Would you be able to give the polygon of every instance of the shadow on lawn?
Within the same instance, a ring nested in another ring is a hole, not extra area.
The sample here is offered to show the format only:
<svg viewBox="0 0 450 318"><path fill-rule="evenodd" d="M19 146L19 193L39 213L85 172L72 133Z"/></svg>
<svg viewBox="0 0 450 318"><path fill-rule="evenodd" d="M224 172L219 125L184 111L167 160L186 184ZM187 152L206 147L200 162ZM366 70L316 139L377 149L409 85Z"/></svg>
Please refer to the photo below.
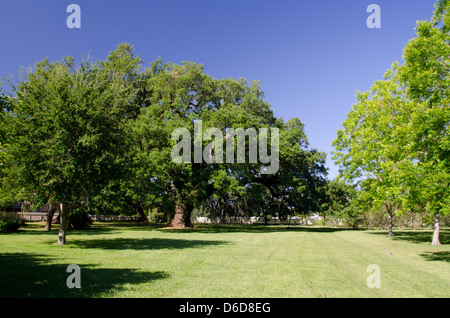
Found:
<svg viewBox="0 0 450 318"><path fill-rule="evenodd" d="M321 227L312 226L284 225L264 225L254 224L250 225L242 224L200 224L202 225L197 225L193 228L189 229L178 229L160 228L156 230L160 231L164 231L176 233L177 232L187 233L191 232L204 233L230 233L234 232L249 233L261 233L284 232L301 232L324 233L330 233L340 231L352 230L349 228L343 228Z"/></svg>
<svg viewBox="0 0 450 318"><path fill-rule="evenodd" d="M439 251L437 252L427 252L420 255L423 257L428 261L439 261L450 262L450 252L448 251Z"/></svg>
<svg viewBox="0 0 450 318"><path fill-rule="evenodd" d="M167 249L174 249L195 248L207 246L227 244L229 242L223 241L201 240L169 239L165 238L151 238L147 239L137 238L104 238L102 239L84 240L70 242L70 245L82 248L95 248L117 250L144 250Z"/></svg>
<svg viewBox="0 0 450 318"><path fill-rule="evenodd" d="M154 230L172 233L230 233L234 232L255 233L287 232L285 231L296 232L329 233L340 231L353 230L350 228L344 228L313 226L289 225L278 224L276 225L252 224L196 224L193 228L177 229L168 228L163 225L149 223L124 222L120 223L94 223L91 229L85 230L69 230L67 235L86 235L107 234L125 229L131 229L134 231L145 231ZM58 226L54 226L51 232L47 232L40 228L36 228L35 224L32 228L22 227L20 233L39 235L58 234Z"/></svg>
<svg viewBox="0 0 450 318"><path fill-rule="evenodd" d="M51 231L44 231L44 225L38 224L28 224L20 227L19 232L13 233L4 233L2 234L15 235L21 234L32 235L47 235L54 236L58 234L59 229L59 225L53 225ZM98 227L96 226L89 229L84 230L80 230L68 229L68 235L86 235L107 234L116 231L121 230L117 227L110 226L106 226Z"/></svg>
<svg viewBox="0 0 450 318"><path fill-rule="evenodd" d="M135 269L121 268L99 268L94 265L80 265L81 288L69 289L65 282L72 272L66 273L68 264L50 264L54 260L47 256L36 254L14 253L5 253L0 255L0 297L5 298L51 298L56 297L60 298L79 297L97 297L102 293L110 291L117 291L123 289L124 285L144 283L159 279L167 278L168 274L161 272L142 272Z"/></svg>
<svg viewBox="0 0 450 318"><path fill-rule="evenodd" d="M433 230L404 230L402 231L398 230L394 230L392 240L401 240L408 241L414 243L431 243L433 234ZM441 244L450 244L450 229L441 229L439 234ZM387 232L376 232L371 234L387 236Z"/></svg>

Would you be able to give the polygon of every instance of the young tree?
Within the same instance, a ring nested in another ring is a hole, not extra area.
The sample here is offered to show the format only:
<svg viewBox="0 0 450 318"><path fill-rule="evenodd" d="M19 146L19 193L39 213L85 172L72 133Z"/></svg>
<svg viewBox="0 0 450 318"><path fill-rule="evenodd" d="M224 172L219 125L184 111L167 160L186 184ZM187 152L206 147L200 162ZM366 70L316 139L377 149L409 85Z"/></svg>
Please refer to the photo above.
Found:
<svg viewBox="0 0 450 318"><path fill-rule="evenodd" d="M436 9L431 20L419 22L416 29L417 37L409 41L406 46L403 55L405 62L399 69L399 76L404 85L406 95L414 102L414 116L411 116L411 125L410 136L411 148L410 159L416 164L410 165L405 178L409 181L414 194L413 201L421 200L427 203L427 207L435 216L435 229L432 242L433 245L439 245L439 216L449 211L450 183L450 136L449 132L450 118L450 26L450 0L439 0L436 4Z"/></svg>
<svg viewBox="0 0 450 318"><path fill-rule="evenodd" d="M333 144L336 148L334 156L341 168L342 177L346 180L355 182L362 191L358 191L359 199L363 201L370 201L373 205L379 207L384 204L389 216L389 236L393 236L392 227L392 220L395 213L399 208L402 198L402 188L399 183L399 165L406 157L405 141L408 124L408 117L412 104L400 93L399 84L393 76L396 66L386 73L385 80L375 82L370 92L358 93L357 98L358 102L353 107L344 123L344 129L338 131L337 138Z"/></svg>
<svg viewBox="0 0 450 318"><path fill-rule="evenodd" d="M344 178L348 180L357 180L362 190L361 195L375 203L383 203L392 221L393 211L425 205L435 216L435 231L432 244L439 244L439 215L448 211L450 170L449 162L450 152L449 132L450 114L449 104L450 36L450 5L449 1L444 0L437 3L435 14L430 22L419 22L417 28L417 36L408 43L404 51L405 63L388 71L385 80L376 82L368 93L358 94L358 102L354 105L345 122L343 130L338 131L338 136L334 143L336 149L335 158L341 166ZM388 235L392 235L391 222Z"/></svg>

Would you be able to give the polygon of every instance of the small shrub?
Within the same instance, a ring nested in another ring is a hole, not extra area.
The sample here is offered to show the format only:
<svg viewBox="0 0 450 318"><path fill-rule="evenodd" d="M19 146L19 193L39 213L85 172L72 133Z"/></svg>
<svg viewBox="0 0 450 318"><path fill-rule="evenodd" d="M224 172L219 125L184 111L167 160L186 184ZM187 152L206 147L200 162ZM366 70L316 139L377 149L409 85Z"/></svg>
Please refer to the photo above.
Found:
<svg viewBox="0 0 450 318"><path fill-rule="evenodd" d="M20 222L16 220L10 219L0 219L0 233L9 233L16 232L19 230L20 226Z"/></svg>

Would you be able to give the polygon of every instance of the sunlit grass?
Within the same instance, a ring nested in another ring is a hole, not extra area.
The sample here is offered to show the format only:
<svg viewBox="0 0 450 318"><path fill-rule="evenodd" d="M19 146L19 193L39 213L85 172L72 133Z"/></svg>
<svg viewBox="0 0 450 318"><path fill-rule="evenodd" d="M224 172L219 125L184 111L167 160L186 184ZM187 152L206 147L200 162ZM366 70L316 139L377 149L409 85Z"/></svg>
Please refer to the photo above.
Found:
<svg viewBox="0 0 450 318"><path fill-rule="evenodd" d="M61 247L57 245L57 230L43 232L41 224L25 227L18 233L0 235L0 297L241 297L450 297L450 263L449 229L443 229L441 233L442 246L430 246L431 231L397 231L393 238L389 238L385 231L357 231L319 227L247 226L202 226L192 230L171 230L148 226L113 226L97 223L89 231L71 231L67 238L68 245ZM66 271L68 264L78 264L81 269L81 289L69 289L66 285L66 280L69 275ZM367 288L367 267L371 264L378 264L381 270L381 289Z"/></svg>

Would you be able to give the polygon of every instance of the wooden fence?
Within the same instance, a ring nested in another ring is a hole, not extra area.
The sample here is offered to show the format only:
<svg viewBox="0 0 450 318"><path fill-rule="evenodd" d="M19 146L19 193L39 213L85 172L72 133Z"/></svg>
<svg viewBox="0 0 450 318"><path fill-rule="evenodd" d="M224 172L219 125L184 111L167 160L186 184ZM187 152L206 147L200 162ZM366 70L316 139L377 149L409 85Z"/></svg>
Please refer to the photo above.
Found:
<svg viewBox="0 0 450 318"><path fill-rule="evenodd" d="M37 212L6 212L6 215L8 218L20 220L41 222L47 220L47 213ZM138 217L134 216L130 216L110 215L89 215L93 221L103 222L126 221L136 221ZM56 212L53 218L56 219L58 215Z"/></svg>

